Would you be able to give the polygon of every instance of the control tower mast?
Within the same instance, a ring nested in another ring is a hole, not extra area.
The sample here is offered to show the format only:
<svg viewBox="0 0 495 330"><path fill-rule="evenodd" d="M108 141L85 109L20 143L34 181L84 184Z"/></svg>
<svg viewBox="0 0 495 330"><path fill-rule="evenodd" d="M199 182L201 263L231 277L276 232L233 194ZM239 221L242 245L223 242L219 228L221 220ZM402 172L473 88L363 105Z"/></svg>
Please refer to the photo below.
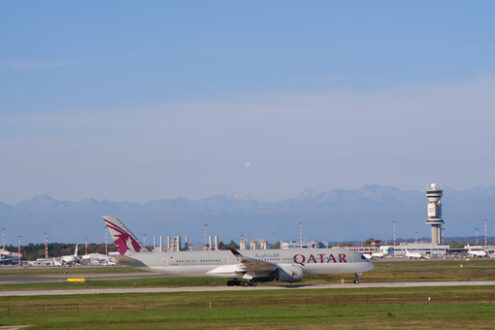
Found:
<svg viewBox="0 0 495 330"><path fill-rule="evenodd" d="M426 190L426 195L428 199L427 213L428 217L426 224L431 225L431 243L437 245L441 243L441 225L445 223L442 218L441 205L441 199L443 195L443 190L439 189L435 183L432 183L430 188Z"/></svg>

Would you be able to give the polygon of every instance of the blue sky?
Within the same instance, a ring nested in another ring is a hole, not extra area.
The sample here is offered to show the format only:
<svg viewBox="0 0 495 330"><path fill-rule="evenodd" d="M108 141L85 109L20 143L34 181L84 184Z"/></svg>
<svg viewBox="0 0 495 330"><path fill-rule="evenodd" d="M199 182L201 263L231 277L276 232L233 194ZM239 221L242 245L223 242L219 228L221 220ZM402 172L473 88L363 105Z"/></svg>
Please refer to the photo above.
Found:
<svg viewBox="0 0 495 330"><path fill-rule="evenodd" d="M76 200L88 197L144 202L160 198L198 198L223 193L272 200L293 196L307 187L320 191L338 188L352 189L373 183L422 190L430 181L461 189L481 184L494 184L492 142L494 137L495 37L492 2L436 1L375 1L371 2L297 1L169 1L70 2L64 1L0 2L0 180L0 201L13 203L44 193L59 199Z"/></svg>

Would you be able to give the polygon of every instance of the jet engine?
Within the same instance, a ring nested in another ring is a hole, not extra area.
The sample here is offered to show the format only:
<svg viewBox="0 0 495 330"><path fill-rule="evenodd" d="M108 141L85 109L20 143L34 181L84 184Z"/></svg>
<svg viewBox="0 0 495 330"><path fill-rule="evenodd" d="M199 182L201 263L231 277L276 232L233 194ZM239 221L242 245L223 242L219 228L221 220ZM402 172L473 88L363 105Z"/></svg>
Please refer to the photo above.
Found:
<svg viewBox="0 0 495 330"><path fill-rule="evenodd" d="M276 271L276 278L278 281L285 282L298 282L302 280L303 274L303 270L301 266L295 265L279 265L279 266Z"/></svg>

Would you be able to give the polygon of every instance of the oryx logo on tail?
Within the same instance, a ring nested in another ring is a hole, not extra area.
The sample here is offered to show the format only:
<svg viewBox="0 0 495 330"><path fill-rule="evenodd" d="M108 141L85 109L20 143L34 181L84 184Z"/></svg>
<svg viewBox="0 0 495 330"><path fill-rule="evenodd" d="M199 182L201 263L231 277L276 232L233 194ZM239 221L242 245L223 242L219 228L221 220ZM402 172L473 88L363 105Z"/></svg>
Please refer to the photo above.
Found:
<svg viewBox="0 0 495 330"><path fill-rule="evenodd" d="M104 216L103 219L105 221L106 225L109 230L116 245L120 254L123 255L128 251L136 252L140 252L144 247L138 240L116 217L112 216Z"/></svg>

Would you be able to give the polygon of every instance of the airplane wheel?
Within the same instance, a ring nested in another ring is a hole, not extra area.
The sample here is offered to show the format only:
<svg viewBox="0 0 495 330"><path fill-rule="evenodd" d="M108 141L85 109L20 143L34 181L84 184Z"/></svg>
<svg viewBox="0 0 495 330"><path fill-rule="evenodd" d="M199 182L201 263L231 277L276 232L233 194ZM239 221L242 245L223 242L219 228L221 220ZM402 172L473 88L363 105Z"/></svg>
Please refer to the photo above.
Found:
<svg viewBox="0 0 495 330"><path fill-rule="evenodd" d="M249 285L248 282L242 281L244 282L240 282L240 285L245 287Z"/></svg>
<svg viewBox="0 0 495 330"><path fill-rule="evenodd" d="M252 287L257 286L257 282L253 281L249 281L248 284L250 286L254 286Z"/></svg>
<svg viewBox="0 0 495 330"><path fill-rule="evenodd" d="M359 282L359 279L355 279L354 282L355 284L359 284L360 280Z"/></svg>

